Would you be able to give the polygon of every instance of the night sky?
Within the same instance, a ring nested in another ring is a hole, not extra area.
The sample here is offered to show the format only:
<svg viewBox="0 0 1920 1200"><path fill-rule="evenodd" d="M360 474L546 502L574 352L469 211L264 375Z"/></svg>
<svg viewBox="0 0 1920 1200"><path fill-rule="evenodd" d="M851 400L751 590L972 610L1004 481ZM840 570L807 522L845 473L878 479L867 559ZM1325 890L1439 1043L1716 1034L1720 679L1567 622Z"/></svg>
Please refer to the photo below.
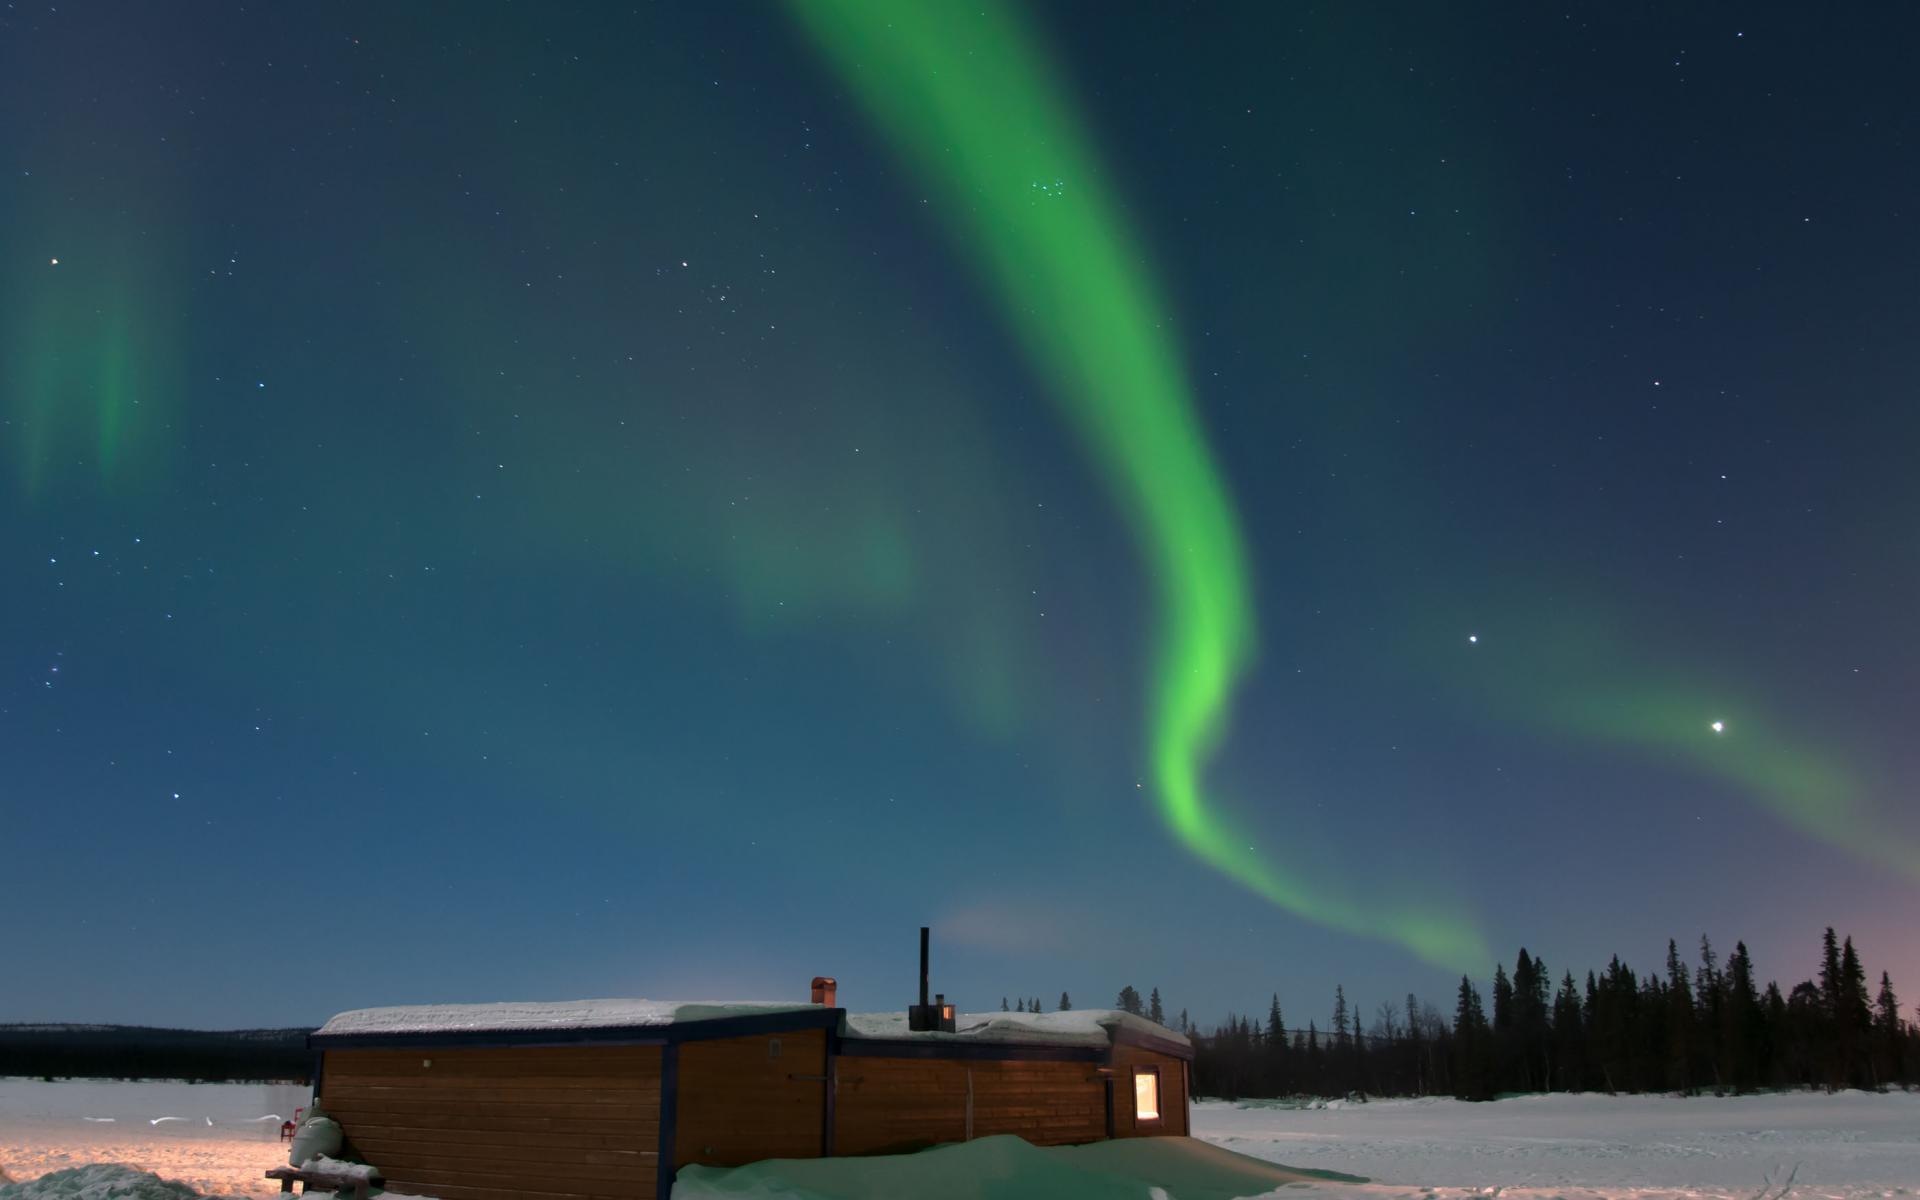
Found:
<svg viewBox="0 0 1920 1200"><path fill-rule="evenodd" d="M915 926L935 925L935 986L971 1009L1031 995L1105 1005L1129 983L1206 1022L1279 993L1295 1025L1326 1017L1336 982L1367 1011L1410 990L1440 1002L1525 944L1552 970L1661 962L1668 937L1748 941L1762 979L1809 977L1830 923L1906 991L1920 989L1916 603L1920 161L1909 57L1920 20L1903 8L1042 3L1031 7L799 0L789 5L7 5L0 32L0 1018L217 1026L307 1023L362 1004L600 996L803 999L812 974L836 974L852 1008L898 1007L915 988Z"/></svg>

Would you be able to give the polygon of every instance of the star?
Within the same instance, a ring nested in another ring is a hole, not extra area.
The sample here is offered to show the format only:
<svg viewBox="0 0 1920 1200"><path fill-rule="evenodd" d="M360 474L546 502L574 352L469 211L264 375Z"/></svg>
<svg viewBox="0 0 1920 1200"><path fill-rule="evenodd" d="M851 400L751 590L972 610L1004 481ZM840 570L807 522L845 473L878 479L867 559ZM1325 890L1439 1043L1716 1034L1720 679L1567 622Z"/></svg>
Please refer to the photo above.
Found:
<svg viewBox="0 0 1920 1200"><path fill-rule="evenodd" d="M1470 644L1477 644L1478 640L1478 633L1468 634L1468 640Z"/></svg>
<svg viewBox="0 0 1920 1200"><path fill-rule="evenodd" d="M56 257L51 257L50 260L50 265L59 265L59 259Z"/></svg>
<svg viewBox="0 0 1920 1200"><path fill-rule="evenodd" d="M1710 727L1715 734L1723 734L1725 729L1725 722L1718 720L1712 722Z"/></svg>

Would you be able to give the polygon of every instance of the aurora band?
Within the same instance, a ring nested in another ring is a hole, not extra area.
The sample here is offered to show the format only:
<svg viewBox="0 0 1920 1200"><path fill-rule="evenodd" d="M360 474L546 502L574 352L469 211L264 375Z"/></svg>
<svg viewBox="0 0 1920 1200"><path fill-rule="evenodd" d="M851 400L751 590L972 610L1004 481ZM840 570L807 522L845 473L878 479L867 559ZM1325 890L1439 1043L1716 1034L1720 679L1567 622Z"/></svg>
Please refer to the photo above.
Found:
<svg viewBox="0 0 1920 1200"><path fill-rule="evenodd" d="M1452 968L1482 963L1490 956L1477 928L1429 903L1389 906L1347 898L1344 891L1266 862L1202 795L1202 769L1224 734L1233 687L1252 661L1256 635L1245 549L1228 495L1198 426L1169 316L1097 160L1043 54L1014 11L1001 3L897 3L892 0L791 0L789 9L860 100L867 114L936 193L960 250L1001 305L1003 316L1122 503L1157 590L1160 625L1153 654L1148 712L1151 778L1164 821L1186 847L1225 874L1283 908L1331 927L1397 941L1429 961Z"/></svg>

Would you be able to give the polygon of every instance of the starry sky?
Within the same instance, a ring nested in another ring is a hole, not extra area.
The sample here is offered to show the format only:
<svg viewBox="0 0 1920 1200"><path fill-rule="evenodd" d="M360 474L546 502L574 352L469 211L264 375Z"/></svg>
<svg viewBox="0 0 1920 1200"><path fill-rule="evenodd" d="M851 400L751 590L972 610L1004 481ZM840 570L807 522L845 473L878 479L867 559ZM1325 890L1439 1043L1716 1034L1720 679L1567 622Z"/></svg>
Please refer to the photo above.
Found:
<svg viewBox="0 0 1920 1200"><path fill-rule="evenodd" d="M894 7L872 0L727 5L7 6L0 18L0 878L1 1018L225 1026L306 1023L361 1004L596 996L803 998L812 974L835 974L850 1007L891 1008L912 998L916 925L935 926L935 985L968 1008L1067 990L1084 1007L1131 983L1206 1022L1279 992L1292 1020L1324 1016L1337 982L1367 1010L1532 950L1552 969L1660 962L1668 937L1748 941L1762 978L1806 978L1830 923L1908 990L1920 987L1915 608L1917 155L1906 57L1916 18L1897 9L1039 3Z"/></svg>

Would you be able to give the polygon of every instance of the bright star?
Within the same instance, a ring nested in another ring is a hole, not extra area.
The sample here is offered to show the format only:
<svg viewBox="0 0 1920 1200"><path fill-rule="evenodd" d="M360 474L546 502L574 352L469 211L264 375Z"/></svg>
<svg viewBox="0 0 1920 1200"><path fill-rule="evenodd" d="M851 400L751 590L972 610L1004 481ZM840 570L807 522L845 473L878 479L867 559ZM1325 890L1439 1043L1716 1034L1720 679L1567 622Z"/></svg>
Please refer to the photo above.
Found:
<svg viewBox="0 0 1920 1200"><path fill-rule="evenodd" d="M1472 644L1477 644L1478 640L1478 634L1469 634L1468 641Z"/></svg>
<svg viewBox="0 0 1920 1200"><path fill-rule="evenodd" d="M59 261L57 257L50 258L50 265L58 265Z"/></svg>
<svg viewBox="0 0 1920 1200"><path fill-rule="evenodd" d="M1719 734L1724 733L1725 725L1723 721L1717 720L1712 722L1710 727L1714 733Z"/></svg>

